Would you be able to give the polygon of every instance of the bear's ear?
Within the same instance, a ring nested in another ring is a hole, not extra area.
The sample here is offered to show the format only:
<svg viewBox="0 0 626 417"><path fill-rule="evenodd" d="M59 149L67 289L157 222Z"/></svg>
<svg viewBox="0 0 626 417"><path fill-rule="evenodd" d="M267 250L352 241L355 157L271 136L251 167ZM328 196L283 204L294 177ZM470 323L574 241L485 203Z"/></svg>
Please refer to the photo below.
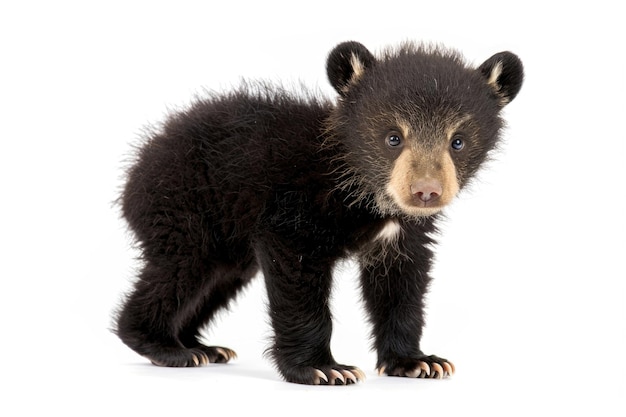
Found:
<svg viewBox="0 0 626 417"><path fill-rule="evenodd" d="M507 51L498 53L485 61L479 68L479 70L489 86L491 87L501 106L504 106L513 100L520 90L523 82L524 74L522 62L515 54Z"/></svg>
<svg viewBox="0 0 626 417"><path fill-rule="evenodd" d="M363 74L364 71L372 66L377 61L372 53L364 46L357 42L350 41L342 43L336 46L330 53L327 60L327 73L330 83L340 95L345 95L351 85L356 83Z"/></svg>

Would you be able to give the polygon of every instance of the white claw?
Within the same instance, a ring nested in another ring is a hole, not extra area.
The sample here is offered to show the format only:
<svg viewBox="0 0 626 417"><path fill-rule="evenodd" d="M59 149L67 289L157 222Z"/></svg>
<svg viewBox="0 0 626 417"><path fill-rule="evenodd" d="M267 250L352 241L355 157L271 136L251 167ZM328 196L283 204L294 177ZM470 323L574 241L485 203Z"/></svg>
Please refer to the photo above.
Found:
<svg viewBox="0 0 626 417"><path fill-rule="evenodd" d="M453 363L449 362L445 362L449 367L450 368L449 375L451 375L455 373L455 367Z"/></svg>
<svg viewBox="0 0 626 417"><path fill-rule="evenodd" d="M225 349L218 347L215 348L215 349L219 355L220 355L227 361L231 360L230 359L230 355Z"/></svg>
<svg viewBox="0 0 626 417"><path fill-rule="evenodd" d="M345 381L352 381L352 383L356 383L357 382L357 378L351 371L347 370L342 370L341 372L344 377Z"/></svg>
<svg viewBox="0 0 626 417"><path fill-rule="evenodd" d="M356 376L359 381L364 381L366 378L366 376L364 372L358 368L354 368L352 371L352 373Z"/></svg>
<svg viewBox="0 0 626 417"><path fill-rule="evenodd" d="M386 368L384 365L382 366L378 369L378 375L381 376L383 375L386 369Z"/></svg>
<svg viewBox="0 0 626 417"><path fill-rule="evenodd" d="M331 369L330 372L330 384L333 385L335 384L336 379L338 379L344 384L345 384L345 380L342 374L339 372L333 369Z"/></svg>
<svg viewBox="0 0 626 417"><path fill-rule="evenodd" d="M192 354L192 361L194 362L195 366L198 366L199 365L199 361L198 357L194 354Z"/></svg>
<svg viewBox="0 0 626 417"><path fill-rule="evenodd" d="M318 369L315 369L315 373L318 378L316 382L316 385L320 385L322 380L327 383L328 383L328 379L324 372Z"/></svg>
<svg viewBox="0 0 626 417"><path fill-rule="evenodd" d="M230 361L231 359L235 359L238 357L237 356L236 352L230 349L226 348L219 348L220 347L217 348L218 352L222 354L226 360L226 361Z"/></svg>
<svg viewBox="0 0 626 417"><path fill-rule="evenodd" d="M431 371L429 365L425 362L421 362L423 361L419 362L419 367L423 372L424 376L420 375L420 377L429 377L431 373Z"/></svg>
<svg viewBox="0 0 626 417"><path fill-rule="evenodd" d="M436 363L433 363L432 367L433 372L431 375L432 378L442 379L443 377L443 368L440 364Z"/></svg>

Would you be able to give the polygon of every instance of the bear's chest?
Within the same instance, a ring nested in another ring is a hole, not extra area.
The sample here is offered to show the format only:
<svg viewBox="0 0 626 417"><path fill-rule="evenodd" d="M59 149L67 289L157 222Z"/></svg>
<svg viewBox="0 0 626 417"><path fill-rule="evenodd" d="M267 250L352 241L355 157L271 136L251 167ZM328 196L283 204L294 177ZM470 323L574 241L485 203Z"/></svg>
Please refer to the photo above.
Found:
<svg viewBox="0 0 626 417"><path fill-rule="evenodd" d="M342 256L347 253L357 251L364 246L376 240L391 240L400 228L397 222L384 219L372 213L364 207L356 207L349 204L342 198L323 190L298 190L290 189L277 191L265 210L261 224L262 231L279 236L284 240L290 242L293 247L305 252L321 251L334 256Z"/></svg>

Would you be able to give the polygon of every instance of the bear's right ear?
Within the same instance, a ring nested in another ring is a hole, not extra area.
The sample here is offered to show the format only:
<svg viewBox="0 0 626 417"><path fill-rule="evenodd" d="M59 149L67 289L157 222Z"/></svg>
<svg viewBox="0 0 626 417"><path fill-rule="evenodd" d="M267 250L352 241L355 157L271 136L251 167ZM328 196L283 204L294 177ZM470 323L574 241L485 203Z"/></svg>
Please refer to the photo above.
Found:
<svg viewBox="0 0 626 417"><path fill-rule="evenodd" d="M327 60L327 73L330 83L341 96L345 95L351 85L357 83L360 78L366 69L372 67L376 61L372 53L364 46L360 43L351 41L342 43L336 46L330 53Z"/></svg>
<svg viewBox="0 0 626 417"><path fill-rule="evenodd" d="M523 83L524 75L523 65L520 59L513 53L506 51L495 54L479 66L479 70L489 86L490 86L494 95L498 100L502 107L512 101L517 95L520 90Z"/></svg>

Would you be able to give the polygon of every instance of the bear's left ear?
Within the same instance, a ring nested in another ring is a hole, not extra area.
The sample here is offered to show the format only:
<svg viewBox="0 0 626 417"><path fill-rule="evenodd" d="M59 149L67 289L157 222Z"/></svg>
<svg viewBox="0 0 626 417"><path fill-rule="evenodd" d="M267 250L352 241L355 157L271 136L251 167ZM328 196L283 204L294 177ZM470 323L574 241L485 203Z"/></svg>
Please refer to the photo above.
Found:
<svg viewBox="0 0 626 417"><path fill-rule="evenodd" d="M501 106L504 106L513 100L520 90L523 82L524 74L522 62L516 55L507 51L498 53L494 55L483 63L478 69L486 80L487 84L491 87Z"/></svg>
<svg viewBox="0 0 626 417"><path fill-rule="evenodd" d="M360 78L366 69L370 68L376 61L375 57L365 46L357 42L351 41L342 43L336 46L330 53L327 60L327 73L330 83L341 96L345 95L351 85L357 83Z"/></svg>

